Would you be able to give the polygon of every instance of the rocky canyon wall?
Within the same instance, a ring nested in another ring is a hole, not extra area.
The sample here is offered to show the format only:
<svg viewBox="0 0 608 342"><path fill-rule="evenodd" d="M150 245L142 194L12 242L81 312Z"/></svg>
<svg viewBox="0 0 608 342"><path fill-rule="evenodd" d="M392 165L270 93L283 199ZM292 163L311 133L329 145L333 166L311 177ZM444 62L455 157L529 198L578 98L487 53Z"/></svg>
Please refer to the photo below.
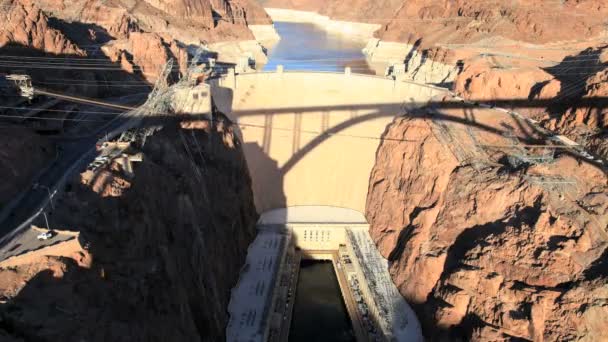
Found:
<svg viewBox="0 0 608 342"><path fill-rule="evenodd" d="M395 11L403 2L403 0L375 0L377 1L363 0L346 1L338 0L262 0L258 1L265 7L272 8L281 8L315 12L335 20L371 23L379 23L388 21L393 16Z"/></svg>
<svg viewBox="0 0 608 342"><path fill-rule="evenodd" d="M607 95L608 51L605 46L587 48L578 53L569 55L554 64L522 67L501 68L496 66L497 61L483 60L472 61L466 64L462 73L458 75L454 85L454 91L465 98L489 102L514 100L511 109L533 118L546 128L569 137L602 158L608 158L608 143L607 136L608 122ZM539 105L532 108L521 106L521 102L536 101Z"/></svg>
<svg viewBox="0 0 608 342"><path fill-rule="evenodd" d="M143 161L135 164L134 176L129 178L117 164L95 172L87 171L66 188L66 193L56 204L57 210L48 216L54 228L80 231L80 244L87 249L69 258L44 257L29 264L0 270L0 336L26 340L57 341L219 341L224 339L229 297L245 259L247 247L254 238L257 215L253 202L250 180L242 151L229 123L218 117L211 128L208 121L167 122L163 129L148 138L143 151Z"/></svg>
<svg viewBox="0 0 608 342"><path fill-rule="evenodd" d="M567 0L560 4L550 0L498 1L490 5L484 0L457 0L453 1L435 0L384 0L380 1L368 0L347 1L339 0L324 1L320 0L260 0L262 6L310 11L329 16L333 19L383 24L383 28L377 31L377 37L385 41L402 42L413 44L420 39L423 47L432 47L434 43L466 43L496 36L529 42L542 43L563 39L582 39L596 36L604 30L602 16L608 8L603 1L597 0L579 1ZM561 23L559 27L554 26L556 22Z"/></svg>
<svg viewBox="0 0 608 342"><path fill-rule="evenodd" d="M254 36L248 26L253 25L265 28L273 23L258 3L250 0L229 1L225 0L181 0L117 1L7 0L2 3L4 20L0 25L0 55L4 60L1 70L8 73L18 70L25 70L42 88L52 88L75 92L80 91L80 95L100 97L128 93L140 85L129 87L125 85L140 80L153 84L167 60L174 59L177 63L176 74L186 69L189 45L199 46L216 42L255 40ZM86 82L89 86L76 89L64 80ZM101 83L124 82L110 87L99 87ZM255 45L253 52L261 52L263 47ZM14 56L23 56L29 59L13 59Z"/></svg>
<svg viewBox="0 0 608 342"><path fill-rule="evenodd" d="M565 154L559 155L553 163L533 165L512 164L510 154L495 152L483 164L470 157L458 158L461 154L468 155L476 148L463 142L446 144L442 124L428 116L397 118L387 131L377 154L376 164L371 174L366 213L371 226L370 231L382 254L389 259L393 279L406 299L414 306L425 328L425 335L431 340L491 341L502 340L562 341L567 340L596 341L608 339L603 327L608 321L608 290L606 269L608 206L607 178L602 170ZM545 177L571 177L576 179L576 187L569 190L554 188L538 180L539 173ZM460 153L455 152L460 144L466 145ZM487 133L486 139L498 139Z"/></svg>

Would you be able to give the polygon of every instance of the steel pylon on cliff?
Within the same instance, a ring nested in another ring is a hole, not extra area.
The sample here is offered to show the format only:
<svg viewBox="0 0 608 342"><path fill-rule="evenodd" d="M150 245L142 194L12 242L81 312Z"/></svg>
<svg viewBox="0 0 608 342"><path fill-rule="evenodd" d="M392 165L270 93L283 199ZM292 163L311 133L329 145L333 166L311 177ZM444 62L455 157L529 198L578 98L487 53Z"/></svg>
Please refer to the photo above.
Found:
<svg viewBox="0 0 608 342"><path fill-rule="evenodd" d="M169 85L169 78L174 66L174 59L169 59L163 67L153 89L150 93L146 102L140 107L133 111L132 116L138 116L143 119L161 114L167 115L170 106L172 94ZM151 135L162 126L159 125L148 126L136 128L123 132L118 141L131 141L129 142L139 141L143 147L147 137Z"/></svg>
<svg viewBox="0 0 608 342"><path fill-rule="evenodd" d="M171 57L165 64L158 77L155 83L155 85L148 97L148 102L154 101L154 100L159 94L167 92L166 91L169 87L169 82L168 78L172 72L174 65L174 61Z"/></svg>
<svg viewBox="0 0 608 342"><path fill-rule="evenodd" d="M14 86L18 89L21 96L32 100L34 96L34 90L31 79L30 75L18 74L5 75L5 79L12 82Z"/></svg>

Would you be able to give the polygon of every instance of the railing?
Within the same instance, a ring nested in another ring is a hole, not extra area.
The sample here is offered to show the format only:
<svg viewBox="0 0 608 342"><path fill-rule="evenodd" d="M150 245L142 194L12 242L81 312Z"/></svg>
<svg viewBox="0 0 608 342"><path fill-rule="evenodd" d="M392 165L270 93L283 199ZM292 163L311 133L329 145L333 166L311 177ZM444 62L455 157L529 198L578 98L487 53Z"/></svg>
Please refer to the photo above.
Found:
<svg viewBox="0 0 608 342"><path fill-rule="evenodd" d="M240 77L249 75L270 74L313 74L321 74L328 75L326 74L339 75L347 75L352 76L379 79L388 81L401 82L407 83L433 89L446 91L451 93L450 89L417 82L408 80L397 80L390 77L372 74L366 74L353 72L349 73L345 71L331 71L309 70L285 70L281 71L273 70L268 71L259 71L247 73L238 73L235 75Z"/></svg>

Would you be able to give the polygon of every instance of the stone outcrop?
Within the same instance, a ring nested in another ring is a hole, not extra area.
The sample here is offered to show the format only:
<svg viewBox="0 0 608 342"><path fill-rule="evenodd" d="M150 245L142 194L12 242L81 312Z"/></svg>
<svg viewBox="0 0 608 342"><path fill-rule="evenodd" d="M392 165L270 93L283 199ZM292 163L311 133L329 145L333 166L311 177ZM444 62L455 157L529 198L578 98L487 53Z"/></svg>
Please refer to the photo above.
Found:
<svg viewBox="0 0 608 342"><path fill-rule="evenodd" d="M151 83L155 81L169 59L173 59L175 64L175 70L184 73L188 65L188 53L187 49L177 42L161 36L155 33L148 33L132 32L127 40L115 42L104 46L102 49L112 62L120 63L122 69L131 74L139 75Z"/></svg>
<svg viewBox="0 0 608 342"><path fill-rule="evenodd" d="M143 162L136 164L134 178L127 178L115 167L101 170L100 178L85 175L86 183L76 179L57 205L58 210L49 218L50 224L80 231L81 244L86 247L92 261L87 267L80 267L72 258L45 258L12 269L0 269L0 295L8 304L0 306L0 334L32 340L52 340L173 341L223 341L227 315L226 310L232 286L236 283L249 243L254 239L257 216L253 203L250 181L243 154L230 125L218 117L213 128L205 121L191 121L183 125L167 123L163 129L147 139L143 152ZM78 317L78 324L74 324L74 317Z"/></svg>
<svg viewBox="0 0 608 342"><path fill-rule="evenodd" d="M449 52L442 49L419 51L415 45L404 43L383 41L376 38L371 38L368 42L363 51L372 65L380 64L389 66L395 69L392 72L395 76L422 83L437 84L448 84L453 82L456 78L460 70L456 63L452 63Z"/></svg>
<svg viewBox="0 0 608 342"><path fill-rule="evenodd" d="M145 0L146 2L155 7L172 16L190 19L194 19L210 27L214 26L213 12L213 8L210 2L206 0Z"/></svg>
<svg viewBox="0 0 608 342"><path fill-rule="evenodd" d="M587 49L578 54L565 57L561 62L549 67L531 66L523 68L501 68L487 60L467 62L463 70L458 76L454 85L454 91L465 98L482 101L507 100L511 99L519 101L534 100L539 102L539 108L519 108L514 104L512 109L538 120L546 128L566 135L584 145L591 151L604 158L608 157L608 145L604 131L608 126L607 100L608 92L608 60L605 56L606 47Z"/></svg>
<svg viewBox="0 0 608 342"><path fill-rule="evenodd" d="M415 43L419 38L422 47L430 47L436 43L469 43L492 37L501 36L513 40L537 43L544 43L561 40L576 40L594 37L602 33L602 17L608 10L608 6L602 1L597 0L585 1L565 1L561 6L552 1L527 0L514 3L509 1L499 1L490 6L484 0L459 0L447 2L440 0L410 0L402 2L402 6L397 9L392 19L378 34L379 39ZM561 23L557 27L554 23Z"/></svg>
<svg viewBox="0 0 608 342"><path fill-rule="evenodd" d="M554 80L553 76L547 72L539 68L522 69L506 69L492 68L491 64L483 60L467 64L458 76L453 89L456 93L468 99L483 101L504 100L523 100L531 98L551 98L556 96L560 87L559 83L548 85L549 81ZM534 95L533 90L539 84L545 85Z"/></svg>
<svg viewBox="0 0 608 342"><path fill-rule="evenodd" d="M27 0L10 0L2 3L4 20L0 25L0 48L10 45L18 45L30 47L37 50L57 55L67 54L72 55L84 56L85 52L78 47L60 31L50 26L48 17L35 5L35 2Z"/></svg>
<svg viewBox="0 0 608 342"><path fill-rule="evenodd" d="M198 46L215 42L253 40L254 36L247 25L258 25L257 32L265 32L265 38L275 38L268 32L272 22L261 6L252 0L150 0L124 1L78 0L74 1L56 0L8 0L3 3L7 20L0 25L0 46L19 45L24 51L15 52L3 49L0 53L26 55L37 54L36 57L43 57L30 73L34 81L46 82L47 75L57 79L70 79L74 70L87 70L78 77L93 85L97 79L101 82L130 80L134 77L142 78L150 84L155 81L163 65L171 58L175 59L181 73L186 69L188 55L186 47L190 45ZM62 68L52 68L46 54L71 56L63 62ZM75 61L74 57L95 59L95 63L85 63L88 69L81 69L83 61ZM89 89L85 95L97 97L110 94L100 94L100 89ZM57 86L56 81L49 88L67 88L66 84ZM263 54L261 46L255 46L254 52ZM39 70L52 69L48 75ZM28 67L20 62L19 66ZM99 50L90 47L99 46Z"/></svg>
<svg viewBox="0 0 608 342"><path fill-rule="evenodd" d="M257 1L253 0L236 0L231 1L226 1L229 5L233 7L233 13L237 13L239 15L233 16L235 22L240 21L248 25L269 25L273 23L270 18L261 5Z"/></svg>
<svg viewBox="0 0 608 342"><path fill-rule="evenodd" d="M433 120L422 118L398 118L389 128L378 151L376 164L371 174L366 216L371 224L370 231L382 254L389 259L391 273L402 294L414 305L430 339L466 340L478 341L523 339L536 341L579 340L597 341L608 338L604 329L598 327L608 322L608 291L606 270L608 206L606 175L600 169L563 154L554 163L522 167L515 167L505 162L509 158L499 152L492 156L493 162L481 167L470 159L460 160L450 151L455 148L437 138L442 135ZM537 174L575 177L577 190L561 191L534 181Z"/></svg>

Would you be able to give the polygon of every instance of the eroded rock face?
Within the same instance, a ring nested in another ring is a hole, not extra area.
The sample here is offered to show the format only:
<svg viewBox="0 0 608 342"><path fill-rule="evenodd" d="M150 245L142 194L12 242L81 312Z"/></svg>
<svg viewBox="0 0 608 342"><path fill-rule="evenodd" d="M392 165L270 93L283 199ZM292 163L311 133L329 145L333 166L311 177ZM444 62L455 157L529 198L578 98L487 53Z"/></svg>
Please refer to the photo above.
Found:
<svg viewBox="0 0 608 342"><path fill-rule="evenodd" d="M173 59L175 64L175 70L184 73L188 65L188 54L187 49L173 40L169 40L155 33L148 33L132 32L127 40L104 46L103 51L109 57L112 62L120 63L122 69L132 74L139 75L151 83L157 80L158 76L162 71L169 59Z"/></svg>
<svg viewBox="0 0 608 342"><path fill-rule="evenodd" d="M159 9L173 16L177 16L187 18L194 18L201 21L209 26L213 26L213 9L210 2L207 0L145 0L146 2Z"/></svg>
<svg viewBox="0 0 608 342"><path fill-rule="evenodd" d="M518 112L530 116L539 121L546 128L564 135L582 144L591 151L604 158L608 157L608 145L604 131L608 126L607 100L608 94L608 61L604 56L606 47L587 48L578 54L566 57L559 63L551 67L531 66L523 68L498 68L487 60L467 62L462 72L458 75L453 88L456 93L468 99L492 102L496 100L516 100L521 103L531 99L538 103L537 108L529 108L513 103L513 109Z"/></svg>
<svg viewBox="0 0 608 342"><path fill-rule="evenodd" d="M484 101L503 100L524 100L534 96L532 93L535 86L541 84L545 85L540 90L536 98L551 98L556 96L559 89L559 84L548 85L547 83L554 79L552 75L539 68L535 69L524 70L508 69L508 70L492 68L488 62L469 63L458 76L454 85L454 91L465 98Z"/></svg>
<svg viewBox="0 0 608 342"><path fill-rule="evenodd" d="M383 28L376 33L381 40L414 43L421 38L423 47L431 47L435 42L448 43L470 42L499 35L510 39L541 43L563 39L579 39L596 36L602 31L602 15L608 13L608 7L602 0L580 1L564 1L563 5L558 6L553 1L531 0L514 2L508 1L499 1L489 6L485 0L457 0L453 1L435 0L385 0L381 1L365 0L350 1L334 0L327 1L287 0L264 0L264 6L313 11L338 19L377 23L384 24ZM560 23L559 27L555 26L556 21Z"/></svg>
<svg viewBox="0 0 608 342"><path fill-rule="evenodd" d="M0 26L0 48L4 47L10 44L16 44L30 47L37 50L58 55L65 54L84 56L85 52L79 48L60 31L53 28L49 25L48 17L36 6L34 2L27 0L12 0L3 3L3 22Z"/></svg>
<svg viewBox="0 0 608 342"><path fill-rule="evenodd" d="M187 129L171 123L148 139L144 149L143 162L135 164L134 177L129 179L115 167L104 170L96 177L89 173L74 181L70 190L57 204L58 209L50 219L50 224L81 232L81 244L86 245L93 261L85 269L69 258L42 260L12 269L0 269L0 294L11 306L0 304L0 336L9 335L31 340L66 341L74 340L151 341L223 341L227 317L226 310L232 286L236 283L248 246L254 237L257 214L254 207L250 181L243 154L230 126L222 123L212 128L190 121ZM78 317L78 325L73 324L74 317Z"/></svg>
<svg viewBox="0 0 608 342"><path fill-rule="evenodd" d="M499 165L480 167L458 161L446 146L437 139L439 132L429 119L399 118L393 123L387 133L388 140L384 140L378 151L376 164L371 175L366 214L371 225L370 232L381 252L391 263L390 271L401 292L415 307L425 328L425 334L432 339L455 339L480 341L522 338L538 341L548 341L580 339L592 341L608 339L605 330L597 327L608 322L608 288L605 268L607 244L606 224L608 216L607 178L601 170L566 156L561 157L551 164L510 171ZM578 190L564 195L531 181L531 176L539 173L546 175L565 175L576 177ZM417 142L400 142L399 138Z"/></svg>
<svg viewBox="0 0 608 342"><path fill-rule="evenodd" d="M98 97L111 94L100 94L94 83L98 78L100 83L130 80L135 76L150 83L155 82L164 64L171 58L177 62L178 70L183 73L187 65L187 46L210 42L254 39L248 24L271 24L271 20L260 6L252 0L229 1L225 0L152 0L123 1L79 0L74 1L56 0L11 0L4 3L7 21L0 25L0 47L17 44L22 49L16 52L3 49L1 53L41 57L37 66L28 72L34 81L47 82L47 74L38 71L48 69L53 79L73 79L72 73L79 73L75 80L87 80L90 89L81 95ZM47 54L69 56L59 68L51 68L58 65L49 63ZM59 88L63 91L70 91L69 82L58 86L56 81L48 88ZM95 62L75 61L75 57L94 58ZM25 70L30 65L21 65Z"/></svg>
<svg viewBox="0 0 608 342"><path fill-rule="evenodd" d="M603 1L567 1L559 7L550 1L519 1L515 3L507 1L500 1L489 7L485 1L458 0L447 2L439 0L430 1L422 0L404 1L392 19L378 34L381 39L392 41L415 41L422 38L422 46L430 46L439 41L446 43L446 36L449 43L466 43L494 36L500 36L519 41L542 43L559 40L580 39L595 36L601 32L601 17L608 9ZM559 26L554 25L559 22Z"/></svg>

